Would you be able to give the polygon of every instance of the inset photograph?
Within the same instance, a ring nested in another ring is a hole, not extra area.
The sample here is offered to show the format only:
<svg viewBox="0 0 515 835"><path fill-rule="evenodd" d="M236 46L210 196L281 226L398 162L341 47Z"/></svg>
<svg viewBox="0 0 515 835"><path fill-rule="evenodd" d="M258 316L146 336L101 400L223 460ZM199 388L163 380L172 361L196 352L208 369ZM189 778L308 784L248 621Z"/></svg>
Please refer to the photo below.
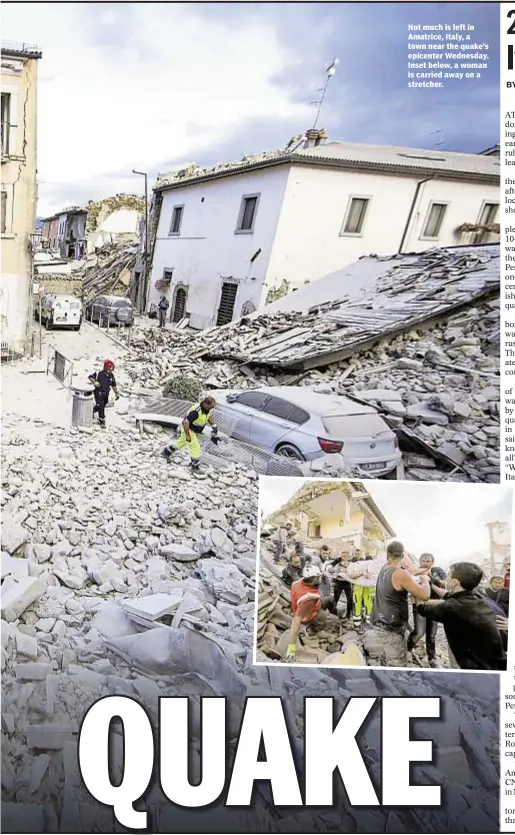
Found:
<svg viewBox="0 0 515 835"><path fill-rule="evenodd" d="M505 486L336 480L261 477L259 498L258 583L254 663L285 663L313 666L414 668L450 670L501 671L506 669L508 626L513 491Z"/></svg>

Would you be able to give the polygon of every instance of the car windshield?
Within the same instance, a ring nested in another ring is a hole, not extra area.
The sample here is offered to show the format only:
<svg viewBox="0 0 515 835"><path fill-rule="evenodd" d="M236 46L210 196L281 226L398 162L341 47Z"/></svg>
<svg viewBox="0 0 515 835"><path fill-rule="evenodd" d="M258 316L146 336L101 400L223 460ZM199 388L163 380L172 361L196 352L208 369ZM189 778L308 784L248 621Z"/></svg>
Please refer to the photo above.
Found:
<svg viewBox="0 0 515 835"><path fill-rule="evenodd" d="M380 433L390 431L388 427L379 415L375 414L361 414L357 413L356 415L327 415L322 418L325 428L329 436L336 438L351 438L375 436Z"/></svg>
<svg viewBox="0 0 515 835"><path fill-rule="evenodd" d="M130 300L126 299L117 299L112 302L112 306L115 307L130 307L132 306Z"/></svg>

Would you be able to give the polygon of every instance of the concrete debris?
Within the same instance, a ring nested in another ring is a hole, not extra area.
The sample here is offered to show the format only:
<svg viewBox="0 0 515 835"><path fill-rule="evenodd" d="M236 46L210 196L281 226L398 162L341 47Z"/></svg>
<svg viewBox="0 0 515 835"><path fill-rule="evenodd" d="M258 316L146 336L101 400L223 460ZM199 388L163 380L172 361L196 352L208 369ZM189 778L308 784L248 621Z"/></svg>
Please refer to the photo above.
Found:
<svg viewBox="0 0 515 835"><path fill-rule="evenodd" d="M383 340L448 315L463 307L499 293L500 276L499 263L499 245L493 247L431 250L414 256L398 256L384 262L384 271L373 289L355 301L345 297L322 304L303 312L271 314L263 313L242 319L221 328L209 328L194 341L193 350L196 356L250 363L275 369L288 368L303 371L346 358ZM421 371L420 359L400 357L400 370ZM465 356L474 354L476 346L463 345L460 341L456 348Z"/></svg>
<svg viewBox="0 0 515 835"><path fill-rule="evenodd" d="M364 646L367 630L360 627L356 628L352 620L344 617L345 602L340 600L338 614L323 611L317 619L316 628L301 631L295 662L303 664L341 665L366 668L367 664ZM257 647L270 661L280 661L287 649L292 619L290 592L281 578L281 568L272 564L274 545L266 539L261 542L258 606ZM437 636L437 660L441 669L449 668L447 645L443 636L443 630L439 629ZM354 682L352 687L356 694L362 685ZM416 656L409 666L419 667Z"/></svg>
<svg viewBox="0 0 515 835"><path fill-rule="evenodd" d="M134 329L131 344L135 354L127 362L128 374L151 394L176 375L196 375L216 397L216 388L239 390L275 385L308 386L315 391L349 395L377 408L397 433L402 451L432 458L435 463L430 479L498 483L500 475L500 399L499 350L494 338L499 328L499 248L495 246L431 251L388 261L374 295L351 303L343 299L313 308L308 312L257 314L221 328L211 328L199 334L184 330ZM352 475L339 462L322 459L300 466L306 476ZM404 470L404 478L420 480L420 467L411 465L408 458ZM371 319L367 324L356 311L358 303ZM379 338L373 338L372 317Z"/></svg>
<svg viewBox="0 0 515 835"><path fill-rule="evenodd" d="M333 694L340 709L351 695L439 695L446 701L436 743L442 760L417 772L423 782L442 781L460 796L447 808L429 809L397 811L399 831L475 831L470 810L482 808L481 831L498 831L498 797L491 784L492 773L498 773L498 683L495 677L452 673L436 677L409 670L392 673L356 666L354 670L339 670L337 654L358 642L349 629L341 638L337 620L330 622L323 644L306 645L305 653L330 659L331 670L254 665L255 562L257 506L257 475L244 464L234 463L224 472L205 464L203 481L189 475L187 454L179 452L169 466L158 455L170 436L162 430L156 437L108 425L109 465L105 466L106 436L52 427L39 420L24 420L24 446L2 446L3 514L24 529L22 543L2 553L2 630L3 828L7 831L113 831L108 811L94 804L76 772L76 736L87 709L102 696L121 694L136 698L156 716L159 697L191 696L194 750L200 751L199 696L229 696L228 724L232 738L237 738L246 695L282 696L291 721L293 745L301 751L303 706L306 696ZM246 819L224 815L222 831L289 831L293 819L307 831L387 831L397 825L390 810L349 809L341 797L335 811L274 809L267 786L256 792L256 806ZM459 417L442 401L449 426L438 428L438 441L452 443L445 433L459 431L474 444L465 466L479 467L478 446L490 451L497 442L498 413L491 409L498 388L490 378L475 378L474 389L468 387L469 376L442 370L445 387L458 402L471 405L470 417ZM369 371L378 354L354 358L355 370L343 378L347 369L338 364L301 382L346 390L362 381L364 389L400 392L386 402L409 404L415 391L424 404L436 391L416 388L429 372L396 368L383 377ZM276 591L274 576L260 602L259 628L266 621L267 642L275 652L289 625L288 594ZM153 820L158 831L173 831L166 823L171 806L156 787L152 794ZM367 725L364 742L372 765L382 742L378 716ZM421 337L400 337L391 352L417 360ZM490 309L486 308L471 321L452 325L473 334L488 330ZM261 378L228 366L241 385L257 386ZM5 432L19 432L19 417L7 414L2 418ZM484 436L477 439L465 430L481 416ZM216 831L216 810L209 809L209 825ZM467 768L455 748L469 752ZM272 657L259 650L256 660L269 662ZM426 455L415 451L417 470ZM192 812L192 829L198 826L198 812ZM17 562L29 573L18 573Z"/></svg>
<svg viewBox="0 0 515 835"><path fill-rule="evenodd" d="M29 532L25 527L7 514L5 514L2 519L1 538L2 549L11 555L16 553L24 544L28 540Z"/></svg>
<svg viewBox="0 0 515 835"><path fill-rule="evenodd" d="M6 588L6 581L2 585L2 591L1 610L2 618L9 622L17 620L25 611L32 604L43 595L46 589L46 585L43 580L35 577L23 577L18 580L12 580Z"/></svg>
<svg viewBox="0 0 515 835"><path fill-rule="evenodd" d="M133 614L152 622L160 619L175 612L181 602L182 598L182 594L172 595L162 593L143 597L137 601L122 603L122 610L129 615Z"/></svg>

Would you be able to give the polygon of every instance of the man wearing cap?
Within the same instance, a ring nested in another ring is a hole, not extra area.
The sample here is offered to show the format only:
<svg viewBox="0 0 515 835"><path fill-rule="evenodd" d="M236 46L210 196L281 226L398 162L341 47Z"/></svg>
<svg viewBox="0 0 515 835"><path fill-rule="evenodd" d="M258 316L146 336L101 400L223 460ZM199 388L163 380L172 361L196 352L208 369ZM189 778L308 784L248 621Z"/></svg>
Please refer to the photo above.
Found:
<svg viewBox="0 0 515 835"><path fill-rule="evenodd" d="M212 412L216 405L214 398L210 397L206 397L192 408L182 423L180 437L175 445L167 447L163 450L162 455L169 461L173 452L186 447L190 456L191 467L193 471L198 471L200 463L201 451L199 439L207 423L211 426L212 430L211 438L216 444L218 430Z"/></svg>
<svg viewBox="0 0 515 835"><path fill-rule="evenodd" d="M281 660L286 663L291 663L295 662L298 635L302 626L309 627L320 615L322 609L328 608L329 601L323 600L320 587L322 583L322 573L319 566L307 564L302 571L302 577L291 585L290 593L293 617L287 651Z"/></svg>
<svg viewBox="0 0 515 835"><path fill-rule="evenodd" d="M106 424L105 417L105 408L109 399L110 390L113 389L117 401L119 398L119 394L117 388L116 380L114 376L114 364L111 360L106 360L103 366L103 370L99 372L91 374L88 378L89 382L94 386L94 390L95 406L93 410L93 415L98 414L99 423L100 427L105 429Z"/></svg>

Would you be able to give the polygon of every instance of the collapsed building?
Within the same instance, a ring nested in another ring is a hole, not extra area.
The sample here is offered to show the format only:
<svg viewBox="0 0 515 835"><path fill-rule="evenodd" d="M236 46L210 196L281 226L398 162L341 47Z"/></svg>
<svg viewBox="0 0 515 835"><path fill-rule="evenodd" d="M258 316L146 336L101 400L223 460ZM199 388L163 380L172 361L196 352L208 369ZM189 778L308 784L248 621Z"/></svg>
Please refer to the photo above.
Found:
<svg viewBox="0 0 515 835"><path fill-rule="evenodd" d="M138 241L140 220L145 210L145 199L134 195L120 194L97 201L89 201L86 207L70 207L42 220L41 241L41 248L50 260L47 266L51 268L52 260L58 264L79 261L109 245L124 245L134 244Z"/></svg>
<svg viewBox="0 0 515 835"><path fill-rule="evenodd" d="M276 526L290 522L300 533L308 551L319 551L322 546L327 546L333 559L351 546L374 558L385 553L388 542L396 533L361 481L306 483L284 504L265 519L265 526ZM281 659L287 648L292 617L289 591L278 575L279 570L271 561L272 553L269 537L263 537L260 546L257 646L270 659L276 661ZM301 648L295 659L300 663L322 663L329 666L343 664L342 651L348 651L351 646L358 650L354 655L356 665L366 666L366 661L362 649L362 635L349 623L326 613L325 627L312 636L302 634L300 638Z"/></svg>
<svg viewBox="0 0 515 835"><path fill-rule="evenodd" d="M63 271L57 272L58 266L49 262L35 262L35 272L40 294L58 294L75 295L86 304L99 295L119 295L124 296L128 294L139 246L122 242L106 244L73 265L67 264Z"/></svg>
<svg viewBox="0 0 515 835"><path fill-rule="evenodd" d="M308 483L300 488L293 497L265 520L266 524L276 525L291 521L301 533L304 539L319 547L326 545L339 549L345 544L349 543L364 553L376 554L380 551L384 551L388 540L395 536L395 532L380 510L362 482L336 482Z"/></svg>
<svg viewBox="0 0 515 835"><path fill-rule="evenodd" d="M499 245L432 250L421 254L388 258L367 258L270 306L234 323L195 334L181 326L171 331L142 329L132 334L127 370L138 384L154 391L179 372L189 372L202 378L206 390L254 388L269 385L304 385L320 393L348 394L365 403L374 405L396 431L404 454L405 478L498 482L500 475L500 284Z"/></svg>

